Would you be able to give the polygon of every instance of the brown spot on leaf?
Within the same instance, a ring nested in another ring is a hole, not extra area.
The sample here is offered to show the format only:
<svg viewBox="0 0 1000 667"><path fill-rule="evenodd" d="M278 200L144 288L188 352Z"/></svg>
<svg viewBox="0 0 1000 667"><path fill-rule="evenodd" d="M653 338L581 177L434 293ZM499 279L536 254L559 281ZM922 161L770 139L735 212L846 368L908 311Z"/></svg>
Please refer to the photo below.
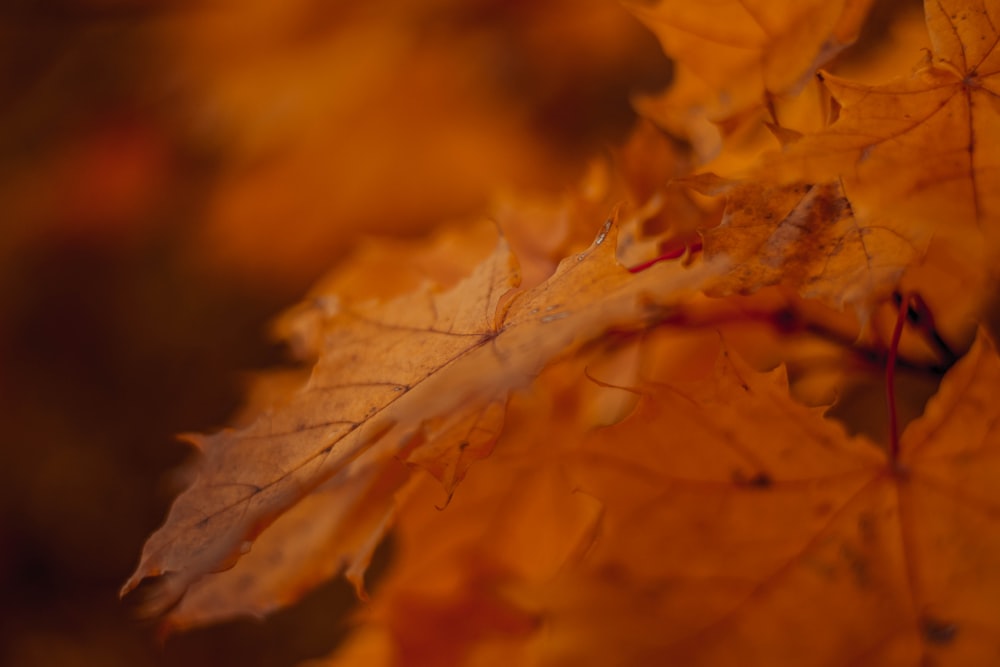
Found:
<svg viewBox="0 0 1000 667"><path fill-rule="evenodd" d="M772 478L765 472L759 471L750 476L740 470L735 470L732 475L733 483L739 486L746 487L751 489L762 490L770 488L773 484Z"/></svg>
<svg viewBox="0 0 1000 667"><path fill-rule="evenodd" d="M932 617L928 616L924 616L921 620L921 631L925 640L931 644L940 645L947 645L952 643L957 635L959 630L958 626L953 623Z"/></svg>

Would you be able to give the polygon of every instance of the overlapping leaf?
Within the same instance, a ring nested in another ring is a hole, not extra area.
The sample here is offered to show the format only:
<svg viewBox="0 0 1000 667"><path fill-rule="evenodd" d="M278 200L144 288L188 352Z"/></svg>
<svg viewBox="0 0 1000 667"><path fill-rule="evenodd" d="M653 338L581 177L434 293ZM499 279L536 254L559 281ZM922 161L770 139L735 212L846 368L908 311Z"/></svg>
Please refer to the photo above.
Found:
<svg viewBox="0 0 1000 667"><path fill-rule="evenodd" d="M707 174L687 179L688 183L705 193L724 193L726 200L725 214L720 225L703 233L705 253L708 258L724 256L731 260L732 270L712 288L719 294L751 292L768 285L781 284L795 288L803 297L820 299L837 309L849 304L866 310L894 288L902 272L921 253L928 240L899 220L862 221L858 219L840 183L773 185L762 179L740 183L723 181Z"/></svg>
<svg viewBox="0 0 1000 667"><path fill-rule="evenodd" d="M690 392L671 387L657 388L632 419L588 441L580 461L581 485L605 502L605 531L587 568L566 576L543 603L557 619L561 613L574 620L553 624L551 663L601 664L587 655L601 646L627 647L625 661L634 664L746 665L751 664L969 664L993 661L1000 651L995 601L1000 581L990 566L1000 554L1000 504L995 485L997 447L996 410L982 403L1000 377L1000 361L991 342L984 337L946 379L924 415L903 434L901 462L890 464L871 442L847 439L836 425L786 400L782 376L758 377L735 360L724 361L718 381ZM643 612L626 616L615 613L629 604L640 604ZM768 424L764 439L749 424Z"/></svg>
<svg viewBox="0 0 1000 667"><path fill-rule="evenodd" d="M841 425L791 400L782 370L761 376L732 354L721 357L715 378L691 385L665 380L618 392L627 400L587 401L582 370L558 393L544 382L518 401L499 446L511 390L527 387L550 362L621 325L631 330L662 321L695 328L690 317L662 318L698 291L724 296L779 284L829 305L867 310L888 294L935 234L974 252L983 237L1000 252L1000 160L990 148L1000 137L998 9L983 0L926 0L934 54L914 75L878 87L825 76L840 119L821 131L777 129L787 149L737 183L708 175L680 178L691 165L647 126L627 180L641 209L627 257L653 244L686 243L709 216L696 195L675 197L679 183L727 199L722 224L703 231L704 257L687 270L678 263L636 261L633 274L616 261L616 225L608 222L588 250L565 259L547 280L554 254L573 234L555 226L537 243L514 244L533 258L531 288L518 291L519 271L504 241L461 283L454 278L475 263L450 257L421 271L447 283L376 303L322 293L283 322L315 367L305 387L274 402L248 427L194 439L204 452L198 479L176 502L165 525L151 538L127 589L161 574L150 611L162 611L179 599L167 622L184 627L245 613L264 614L343 569L360 589L370 553L398 515L399 559L363 614L363 627L334 664L528 664L841 665L989 664L999 660L1000 500L996 491L999 411L989 397L1000 379L1000 360L985 334L949 374L923 416L904 431L897 461L866 437L848 437ZM854 38L869 1L682 3L664 0L639 11L678 62L677 86L655 103L671 129L697 143L692 117L719 119L796 89L826 59ZM632 384L641 354L597 361L612 382ZM414 274L391 265L408 259L402 245L390 261L395 296ZM826 332L841 361L853 353L852 332ZM707 300L727 320L740 317L738 299ZM451 501L456 487L487 456L474 488ZM508 215L529 233L540 217L513 207ZM624 421L584 437L585 427L618 419L638 399L638 408ZM769 350L769 365L793 356L784 348ZM373 264L352 275L355 283L372 273ZM354 291L350 280L340 280L333 291Z"/></svg>
<svg viewBox="0 0 1000 667"><path fill-rule="evenodd" d="M634 276L615 261L615 228L609 220L589 250L564 260L550 279L530 291L510 296L518 272L504 243L466 280L440 295L429 288L383 304L342 307L328 300L320 304L329 309L321 326L322 351L307 385L287 403L265 413L249 427L194 439L204 453L198 478L176 501L164 526L148 540L139 568L122 590L129 591L145 577L163 575L151 597L150 612L163 611L205 574L231 567L261 531L324 482L340 474L358 474L418 437L450 443L457 461L448 467L436 453L424 458L450 487L462 477L470 459L463 459L474 430L485 424L474 415L505 399L509 390L526 385L549 360L615 325L643 322L651 313L685 299L717 269L706 265L692 271L664 264ZM475 436L480 453L489 446L484 435Z"/></svg>
<svg viewBox="0 0 1000 667"><path fill-rule="evenodd" d="M682 136L691 133L691 109L701 110L713 121L764 103L766 94L785 94L797 88L837 52L854 41L871 4L869 0L808 1L726 0L711 2L683 2L676 0L661 0L650 6L635 3L631 8L658 36L665 50L677 63L675 83L664 97L642 105L643 110Z"/></svg>
<svg viewBox="0 0 1000 667"><path fill-rule="evenodd" d="M493 456L473 471L467 485L444 511L434 509L441 490L427 479L419 479L399 498L399 521L396 534L397 561L368 604L360 612L364 624L337 656L322 664L404 665L445 667L501 660L508 664L529 664L523 648L541 628L542 618L533 610L521 607L505 593L509 583L545 583L569 562L576 562L592 544L602 511L599 501L584 493L577 493L563 458L578 446L581 366L574 361L546 371L543 380L527 394L515 396L511 402L509 422Z"/></svg>
<svg viewBox="0 0 1000 667"><path fill-rule="evenodd" d="M901 459L893 464L871 440L847 437L839 425L789 400L783 372L760 375L729 354L721 358L716 377L693 386L648 385L636 413L620 424L597 432L577 447L562 445L557 469L570 471L577 489L603 503L597 539L582 558L567 559L551 579L515 576L519 557L531 562L531 547L508 553L506 576L478 594L502 601L509 614L539 621L537 631L508 636L493 647L530 664L841 665L989 664L1000 655L1000 627L996 613L1000 579L993 566L1000 555L1000 499L996 491L999 411L988 397L1000 378L1000 357L984 335L947 377L924 415L903 433ZM423 573L389 586L393 596L421 581L447 576L457 583L483 562L474 554L500 548L510 533L499 529L469 537L446 513L424 514L423 535L454 535L453 541L426 545L435 555L424 560L418 549L406 552L402 570L420 561ZM388 643L412 621L379 614L370 621ZM389 649L380 664L407 664L407 654ZM434 603L462 605L483 609L462 596L443 596ZM448 639L461 645L469 638L459 627ZM553 461L543 458L536 463L543 472ZM502 502L485 505L503 513ZM476 664L472 658L448 664Z"/></svg>
<svg viewBox="0 0 1000 667"><path fill-rule="evenodd" d="M826 74L825 83L842 108L839 119L827 131L802 139L772 166L788 180L841 179L851 193L855 214L865 220L887 215L903 220L914 229L925 227L940 236L957 238L965 251L981 251L981 239L985 236L995 254L1000 236L1000 158L994 148L1000 140L1000 48L1000 12L995 3L981 0L926 0L925 11L934 54L911 75L880 85L864 85Z"/></svg>

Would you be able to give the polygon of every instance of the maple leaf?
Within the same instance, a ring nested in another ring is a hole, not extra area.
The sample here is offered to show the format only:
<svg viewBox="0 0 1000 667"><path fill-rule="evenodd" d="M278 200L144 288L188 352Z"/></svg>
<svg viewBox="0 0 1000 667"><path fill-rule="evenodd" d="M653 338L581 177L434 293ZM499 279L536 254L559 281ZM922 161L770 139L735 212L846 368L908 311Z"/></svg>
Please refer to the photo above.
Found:
<svg viewBox="0 0 1000 667"><path fill-rule="evenodd" d="M1000 546L996 486L997 412L988 397L1000 377L1000 360L991 341L982 333L971 351L947 376L923 416L902 435L900 459L895 463L865 438L847 438L838 425L788 400L783 372L759 375L731 355L722 357L716 379L696 387L650 386L636 413L626 421L596 434L585 443L576 461L581 488L605 503L601 536L583 565L530 597L552 620L539 664L601 664L600 651L614 645L626 664L910 664L990 662L1000 655L995 600L1000 583L994 568ZM767 437L761 437L750 425L767 424Z"/></svg>
<svg viewBox="0 0 1000 667"><path fill-rule="evenodd" d="M675 83L663 96L640 101L639 108L645 116L652 118L680 136L690 136L702 117L717 121L765 103L765 96L789 93L801 86L823 64L855 40L871 4L870 0L775 2L767 0L725 0L697 3L662 0L650 6L636 3L627 5L659 38L665 51L676 63Z"/></svg>
<svg viewBox="0 0 1000 667"><path fill-rule="evenodd" d="M691 270L663 263L637 275L621 267L615 258L616 230L610 219L588 251L566 258L548 280L529 291L510 295L518 280L515 263L504 242L468 278L446 292L435 293L430 287L385 303L342 307L328 300L318 305L327 309L322 325L323 348L307 385L285 403L265 412L250 427L191 438L204 451L198 478L176 499L165 524L147 541L139 567L121 591L127 593L146 577L164 575L149 595L148 613L163 612L205 574L231 567L259 533L318 486L344 471L355 476L414 442L438 436L437 451L414 460L428 465L452 488L469 464L467 442L479 456L489 451L496 424L494 404L505 400L509 390L526 385L549 361L613 326L641 322L689 296L719 268L706 264ZM448 462L439 452L448 446L458 462ZM471 434L487 425L486 436Z"/></svg>
<svg viewBox="0 0 1000 667"><path fill-rule="evenodd" d="M721 180L710 173L683 179L689 185L706 194L724 193L726 203L724 216L720 225L702 232L706 258L725 256L731 260L731 272L712 286L715 294L744 293L779 283L796 289L803 297L819 299L837 309L851 303L866 313L895 288L901 274L926 246L928 240L907 225L891 220L860 222L854 214L851 204L840 182L810 184L774 185L762 178L743 182Z"/></svg>
<svg viewBox="0 0 1000 667"><path fill-rule="evenodd" d="M985 147L1000 136L996 118L996 10L980 0L927 0L934 54L914 75L878 87L824 74L807 94L795 96L818 66L855 37L870 1L768 3L752 0L694 4L665 1L638 10L678 62L677 86L644 106L688 145L643 124L591 195L535 208L518 196L502 202L497 217L508 236L492 251L488 224L421 243L372 243L281 321L280 331L314 367L310 379L292 393L275 378L253 419L240 428L191 438L203 451L198 475L149 542L123 593L156 576L147 613L169 612L165 623L175 629L275 609L343 570L363 597L364 572L376 543L394 526L397 559L358 617L360 629L330 664L877 664L984 663L1000 659L997 616L1000 500L995 492L998 409L988 399L1000 376L1000 360L986 333L945 377L923 415L898 435L893 377L905 356L911 368L947 368L956 358L924 307L923 340L899 343L912 295L900 297L900 286L932 281L956 247L929 241L930 235L960 240L966 249L984 233L995 246L997 163ZM885 448L832 418L793 400L784 368L811 364L818 350L833 367L809 374L811 397L840 395L847 375L885 364L891 435ZM732 350L719 357L714 378L689 384L678 380L714 357L718 339L712 328L751 322L770 324L768 343L757 332L735 337L757 368L785 367L762 375ZM727 141L717 165L755 165L737 182L706 174L691 176L706 118L718 121ZM628 193L620 245L617 212L585 251L578 235L621 184ZM891 291L901 302L889 349L880 344L879 309ZM866 348L849 313L829 313L824 305L854 305L877 344ZM660 366L671 369L664 384L635 379ZM776 135L785 152L760 158ZM934 265L913 266L929 246ZM934 284L935 303L955 288ZM949 321L969 311L944 304ZM745 300L731 295L779 285ZM650 345L652 326L670 331Z"/></svg>
<svg viewBox="0 0 1000 667"><path fill-rule="evenodd" d="M351 664L354 653L381 641L395 647L371 664L422 664L409 637L422 631L424 645L463 647L447 664L476 664L477 649L531 664L842 665L987 664L1000 655L995 601L1000 583L994 567L1000 548L1000 503L995 486L998 411L989 397L1000 376L1000 360L990 339L982 333L966 357L950 371L924 415L905 430L896 462L866 437L848 437L840 425L789 399L784 371L758 374L730 352L720 357L715 378L688 385L646 383L635 414L580 441L560 440L531 462L533 473L577 490L560 502L581 497L601 503L595 538L551 561L538 556L547 521L510 523L523 511L505 506L516 497L500 490L518 476L509 467L527 464L524 449L547 434L544 424L554 422L562 434L578 433L565 416L546 416L544 408L516 418L517 433L499 443L506 459L488 461L473 503L461 497L446 513L429 512L427 500L405 503L401 560L366 615L365 632L329 665ZM462 609L482 612L499 604L507 618L521 618L518 632L495 632L484 647L481 625L423 625L421 618L451 618ZM508 542L518 533L536 536L516 547ZM534 491L518 490L517 499L534 502ZM768 424L763 438L753 424Z"/></svg>
<svg viewBox="0 0 1000 667"><path fill-rule="evenodd" d="M569 562L578 560L592 543L602 514L601 503L585 493L578 493L565 465L565 454L579 445L580 363L574 359L549 368L529 392L512 397L506 427L494 454L474 470L468 483L443 512L434 509L441 488L426 475L417 477L398 498L398 523L394 535L395 563L370 601L359 613L360 630L325 664L406 665L444 667L477 663L477 658L513 664L528 664L520 649L541 628L539 615L516 604L505 592L506 583L522 582L544 583Z"/></svg>
<svg viewBox="0 0 1000 667"><path fill-rule="evenodd" d="M296 601L309 591L343 571L360 595L364 592L363 577L376 546L392 522L391 498L405 482L408 473L398 461L390 459L378 467L372 466L360 471L343 471L282 514L255 542L254 547L230 569L196 580L173 609L161 631L176 631L241 616L260 617ZM149 613L158 611L154 606Z"/></svg>
<svg viewBox="0 0 1000 667"><path fill-rule="evenodd" d="M923 226L939 236L950 238L975 257L985 236L992 256L998 249L1000 222L1000 163L993 148L1000 139L1000 115L997 104L1000 52L997 48L1000 20L995 3L978 0L925 0L925 13L934 53L913 74L882 85L865 85L824 73L823 80L841 108L839 119L825 131L804 137L769 167L789 180L841 179L851 195L855 214L864 221L875 216L891 216L917 228Z"/></svg>
<svg viewBox="0 0 1000 667"><path fill-rule="evenodd" d="M283 406L262 414L250 427L193 439L203 452L199 476L173 505L165 527L149 539L138 572L124 586L127 593L143 576L171 573L152 597L151 613L174 603L191 584L205 573L230 567L259 532L308 493L349 464L364 467L353 460L390 429L401 400L412 400L411 388L479 343L495 326L492 318L501 297L516 284L517 276L512 257L502 243L474 274L448 292L436 295L429 289L366 308L342 308L328 300L320 304L323 351L304 390Z"/></svg>

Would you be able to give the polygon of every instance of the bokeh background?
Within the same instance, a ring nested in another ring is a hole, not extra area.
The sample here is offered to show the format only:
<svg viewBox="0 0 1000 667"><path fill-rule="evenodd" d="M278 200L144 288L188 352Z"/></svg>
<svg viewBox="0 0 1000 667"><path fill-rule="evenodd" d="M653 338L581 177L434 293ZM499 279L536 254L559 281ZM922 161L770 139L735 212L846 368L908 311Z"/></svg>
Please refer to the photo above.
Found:
<svg viewBox="0 0 1000 667"><path fill-rule="evenodd" d="M653 37L612 0L208 0L54 0L7 0L0 9L0 535L0 664L22 667L92 665L288 665L329 652L343 634L354 595L337 581L266 621L238 621L158 642L153 627L137 622L116 591L132 569L144 539L160 522L183 481L173 471L190 454L174 433L219 429L240 403L247 372L285 363L286 353L266 337L267 323L367 234L420 235L439 224L476 217L499 191L560 192L580 179L589 160L623 138L634 120L631 96L665 87L671 69Z"/></svg>

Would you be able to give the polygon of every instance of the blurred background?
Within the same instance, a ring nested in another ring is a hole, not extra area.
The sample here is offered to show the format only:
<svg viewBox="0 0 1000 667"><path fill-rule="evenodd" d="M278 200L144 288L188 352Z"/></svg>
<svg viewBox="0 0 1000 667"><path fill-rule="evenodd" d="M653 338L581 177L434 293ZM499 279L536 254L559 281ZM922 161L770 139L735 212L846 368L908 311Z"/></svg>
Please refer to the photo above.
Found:
<svg viewBox="0 0 1000 667"><path fill-rule="evenodd" d="M0 662L4 665L287 665L329 652L341 636L354 595L337 581L264 622L242 621L188 633L159 644L153 629L134 620L116 592L136 563L143 540L161 521L181 482L171 471L189 455L174 433L220 429L240 403L246 372L283 363L285 352L267 340L266 323L293 302L365 234L420 235L443 222L475 217L497 191L560 192L581 178L588 160L624 138L634 119L629 97L666 86L671 69L652 36L613 0L206 0L56 0L48 3L8 0L0 11L0 434Z"/></svg>

